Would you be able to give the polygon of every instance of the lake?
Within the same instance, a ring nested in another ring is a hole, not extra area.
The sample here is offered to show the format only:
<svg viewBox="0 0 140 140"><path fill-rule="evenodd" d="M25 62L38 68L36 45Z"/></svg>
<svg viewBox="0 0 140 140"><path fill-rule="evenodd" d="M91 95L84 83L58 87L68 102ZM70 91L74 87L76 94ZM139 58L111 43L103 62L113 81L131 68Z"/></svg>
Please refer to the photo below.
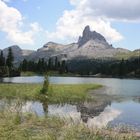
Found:
<svg viewBox="0 0 140 140"><path fill-rule="evenodd" d="M90 127L103 127L110 126L112 127L120 125L126 125L131 127L135 129L135 131L140 131L140 80L126 79L103 78L69 77L49 77L50 83L59 84L79 84L96 83L104 85L104 88L100 90L94 91L96 92L94 93L99 92L104 95L109 96L116 97L111 100L110 100L102 102L103 103L86 102L82 104L66 104L60 105L54 104L56 105L49 104L49 105L44 103L31 101L19 101L22 102L21 110L24 112L34 112L40 116L47 115L56 115L62 117L70 117L75 121L81 121L85 123ZM35 76L31 77L23 77L5 78L1 79L1 82L16 83L42 83L44 79L43 77L39 76ZM15 106L16 101L12 100L2 99L0 101L0 110L4 109L7 107L11 107L11 108Z"/></svg>

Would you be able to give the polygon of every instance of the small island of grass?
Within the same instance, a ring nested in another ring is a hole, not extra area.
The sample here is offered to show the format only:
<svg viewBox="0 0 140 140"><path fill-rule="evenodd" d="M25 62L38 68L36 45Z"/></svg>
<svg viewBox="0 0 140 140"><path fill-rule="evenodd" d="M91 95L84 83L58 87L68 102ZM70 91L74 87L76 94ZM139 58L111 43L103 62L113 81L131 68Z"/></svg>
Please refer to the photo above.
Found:
<svg viewBox="0 0 140 140"><path fill-rule="evenodd" d="M42 88L42 84L0 84L0 98L5 98L3 97L10 98L18 98L32 100L36 100L44 98L50 102L52 103L69 102L83 101L89 99L90 99L90 95L86 93L90 90L96 89L101 87L101 85L93 84L81 84L73 85L51 84L49 86L47 95L45 94L41 94L40 92Z"/></svg>

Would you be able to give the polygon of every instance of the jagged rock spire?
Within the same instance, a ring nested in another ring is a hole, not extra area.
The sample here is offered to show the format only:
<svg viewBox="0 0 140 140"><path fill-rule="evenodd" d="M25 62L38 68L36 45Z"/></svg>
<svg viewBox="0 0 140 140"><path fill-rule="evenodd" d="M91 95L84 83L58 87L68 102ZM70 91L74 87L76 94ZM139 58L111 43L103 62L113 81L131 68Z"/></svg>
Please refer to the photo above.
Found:
<svg viewBox="0 0 140 140"><path fill-rule="evenodd" d="M82 38L80 35L78 42L79 47L83 45L90 40L97 40L101 41L106 42L105 38L100 34L95 31L91 31L89 26L86 26L83 32Z"/></svg>

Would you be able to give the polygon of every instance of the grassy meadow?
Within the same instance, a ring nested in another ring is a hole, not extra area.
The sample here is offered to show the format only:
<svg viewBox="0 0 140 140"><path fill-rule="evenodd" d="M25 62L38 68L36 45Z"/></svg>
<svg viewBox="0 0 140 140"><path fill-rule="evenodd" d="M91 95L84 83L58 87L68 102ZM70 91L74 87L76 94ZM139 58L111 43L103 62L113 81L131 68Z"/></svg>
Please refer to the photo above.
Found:
<svg viewBox="0 0 140 140"><path fill-rule="evenodd" d="M89 97L91 96L87 93L89 89L90 90L96 89L101 87L101 85L92 84L88 84L82 85L84 84L78 85L58 85L60 84L55 85L53 84L49 85L48 93L46 94L41 94L40 92L42 88L42 85L40 84L0 84L0 98L18 98L32 100L45 99L52 103L68 102L72 102L83 101L91 98Z"/></svg>

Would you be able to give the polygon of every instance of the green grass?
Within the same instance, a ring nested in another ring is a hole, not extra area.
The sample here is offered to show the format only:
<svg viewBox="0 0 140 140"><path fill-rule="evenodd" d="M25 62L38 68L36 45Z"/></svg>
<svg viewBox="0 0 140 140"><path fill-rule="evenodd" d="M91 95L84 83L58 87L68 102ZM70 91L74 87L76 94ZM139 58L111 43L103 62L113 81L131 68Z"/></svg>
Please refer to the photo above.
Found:
<svg viewBox="0 0 140 140"><path fill-rule="evenodd" d="M48 99L50 103L51 101L52 103L67 102L71 102L82 101L86 100L90 98L90 95L86 92L91 89L96 89L102 86L93 84L79 85L51 85L49 86L49 90L47 94L48 96L39 94L41 89L42 89L42 85L40 84L0 84L0 98L6 97L7 98L17 98L33 100L42 99Z"/></svg>
<svg viewBox="0 0 140 140"><path fill-rule="evenodd" d="M64 119L60 119L59 117L38 117L32 114L24 114L17 112L9 112L8 110L4 112L0 112L0 140L137 140L137 139L132 133L128 133L128 132L122 134L120 133L113 132L110 130L103 129L105 130L89 129L86 125L79 123L81 124L68 123L68 120Z"/></svg>
<svg viewBox="0 0 140 140"><path fill-rule="evenodd" d="M5 98L3 97L10 98L15 98L28 99L35 100L33 99L38 99L41 87L41 84L0 84L0 98Z"/></svg>
<svg viewBox="0 0 140 140"><path fill-rule="evenodd" d="M51 71L53 70L47 72L47 74L50 76L65 76L63 77L72 76L79 76L79 75L71 73L62 73L61 75L59 71ZM22 70L21 75L22 76L37 76L35 75L42 76L46 74L46 73L45 71L44 73L34 72L29 71L23 72Z"/></svg>
<svg viewBox="0 0 140 140"><path fill-rule="evenodd" d="M115 57L121 60L121 59L125 59L126 60L133 57L139 57L140 55L138 51L133 51L135 52L122 53L117 53Z"/></svg>
<svg viewBox="0 0 140 140"><path fill-rule="evenodd" d="M37 73L35 72L27 71L25 72L21 72L21 76L33 76L40 75L44 75L42 74Z"/></svg>
<svg viewBox="0 0 140 140"><path fill-rule="evenodd" d="M79 84L81 85L77 84L79 85L50 85L49 91L48 95L50 96L48 98L50 102L56 103L59 102L73 102L89 100L91 99L91 97L88 93L89 90L93 90L101 87L101 85L91 84Z"/></svg>

